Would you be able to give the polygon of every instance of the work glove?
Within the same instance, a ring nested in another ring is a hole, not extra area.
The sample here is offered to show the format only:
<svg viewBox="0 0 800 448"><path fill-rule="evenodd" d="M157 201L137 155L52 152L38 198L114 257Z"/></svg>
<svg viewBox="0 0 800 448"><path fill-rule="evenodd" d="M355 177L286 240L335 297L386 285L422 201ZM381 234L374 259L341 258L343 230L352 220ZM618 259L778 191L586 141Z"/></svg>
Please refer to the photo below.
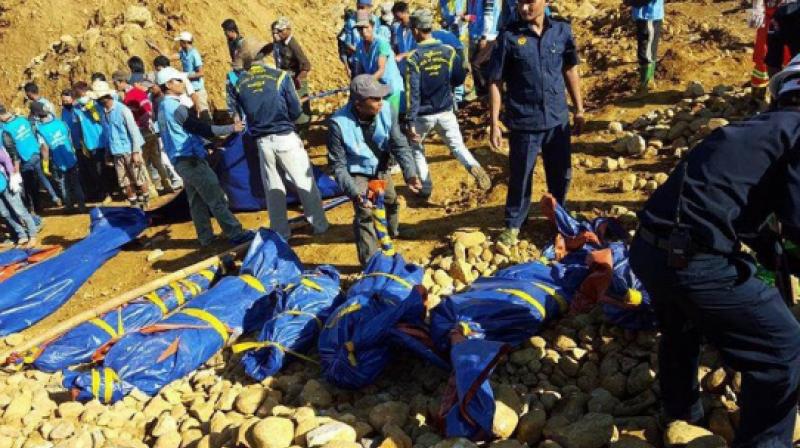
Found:
<svg viewBox="0 0 800 448"><path fill-rule="evenodd" d="M50 177L51 176L50 169L50 164L49 160L45 160L47 159L43 160L42 159L42 164L43 170L46 176Z"/></svg>
<svg viewBox="0 0 800 448"><path fill-rule="evenodd" d="M761 27L764 25L765 17L764 8L753 8L748 11L747 18L747 22L749 27L756 29Z"/></svg>
<svg viewBox="0 0 800 448"><path fill-rule="evenodd" d="M11 192L15 194L19 193L22 189L23 181L22 176L18 173L14 173L10 175L9 184L9 188Z"/></svg>

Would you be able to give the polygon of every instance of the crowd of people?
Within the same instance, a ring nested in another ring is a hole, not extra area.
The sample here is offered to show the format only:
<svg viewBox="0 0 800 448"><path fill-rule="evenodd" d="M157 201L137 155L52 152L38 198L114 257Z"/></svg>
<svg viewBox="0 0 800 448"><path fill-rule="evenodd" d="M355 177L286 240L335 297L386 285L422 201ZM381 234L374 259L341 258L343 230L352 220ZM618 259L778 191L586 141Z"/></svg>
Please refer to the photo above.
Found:
<svg viewBox="0 0 800 448"><path fill-rule="evenodd" d="M354 238L362 265L380 246L379 233L402 237L392 170L397 167L410 191L426 201L434 188L423 142L435 131L481 189L491 189L492 180L464 143L456 112L465 102L483 100L488 106L491 146L500 147L507 134L510 148L505 227L497 241L513 245L529 213L535 161L542 154L548 190L562 205L567 199L571 177L571 137L585 126L577 46L571 24L551 14L548 0L441 0L438 25L433 11L423 8L412 11L404 1L375 6L371 0L359 0L344 12L344 25L338 36L338 52L349 78L350 100L326 122L329 172L354 205ZM741 124L724 127L694 148L645 206L631 252L631 263L653 300L661 324L660 379L665 418L698 422L703 416L696 376L701 335L719 349L726 364L742 373L741 421L736 446L791 446L800 379L800 327L776 291L754 278L755 262L740 249L743 242L755 249L763 264L774 266L774 238L764 242L765 222L781 222L781 238L800 245L800 57L788 61L800 51L800 4L787 0L754 0L748 21L757 31L752 84L755 99L772 98L771 110ZM107 202L118 193L132 205L145 207L152 195L185 189L200 245L213 242L212 214L231 243L242 243L253 237L231 212L217 176L207 162L209 139L242 131L256 142L271 228L288 239L292 235L287 218L285 178L294 186L315 234L325 233L329 226L302 137L310 121L309 62L286 16L271 24L271 41L243 36L232 18L221 23L233 66L226 78L227 108L234 124L217 126L212 122L202 55L189 31L177 35L177 54L149 44L156 54L149 73L141 57L131 57L126 68L107 76L99 73L61 92L61 109L40 95L36 83L24 85L30 115L18 116L0 105L0 212L19 245L33 245L42 222L43 192L53 205L83 212L87 202ZM664 0L622 0L631 7L638 45L639 95L647 95L657 73L658 45L664 13ZM369 185L380 179L388 228L377 233L372 217L376 203Z"/></svg>

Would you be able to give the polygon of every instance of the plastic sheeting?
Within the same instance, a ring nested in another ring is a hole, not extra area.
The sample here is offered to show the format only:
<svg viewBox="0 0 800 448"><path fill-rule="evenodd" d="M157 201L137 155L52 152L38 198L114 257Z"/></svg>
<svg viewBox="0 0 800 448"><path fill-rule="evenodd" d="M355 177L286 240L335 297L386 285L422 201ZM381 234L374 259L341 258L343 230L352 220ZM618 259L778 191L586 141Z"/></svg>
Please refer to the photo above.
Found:
<svg viewBox="0 0 800 448"><path fill-rule="evenodd" d="M0 283L19 272L35 264L57 255L62 249L58 246L43 246L43 247L23 249L16 248L2 252L0 252Z"/></svg>
<svg viewBox="0 0 800 448"><path fill-rule="evenodd" d="M212 266L207 269L154 291L130 302L119 308L102 316L80 324L66 333L34 350L29 362L42 371L53 372L69 367L101 359L112 344L128 333L133 332L162 319L171 312L208 289L220 269L216 266Z"/></svg>
<svg viewBox="0 0 800 448"><path fill-rule="evenodd" d="M307 361L311 361L305 354L315 343L323 324L336 304L336 300L340 295L340 275L333 266L321 266L312 272L306 273L298 283L276 290L270 300L276 304L271 317L264 325L256 342L247 342L234 345L233 349L235 353L246 351L241 361L247 375L260 382L268 377L276 374L283 367L287 354Z"/></svg>
<svg viewBox="0 0 800 448"><path fill-rule="evenodd" d="M58 256L36 264L1 283L5 294L0 295L0 336L16 332L32 325L61 307L98 268L118 253L123 245L133 240L145 229L147 224L144 212L135 208L96 208L90 211L91 231L87 237L71 246Z"/></svg>
<svg viewBox="0 0 800 448"><path fill-rule="evenodd" d="M261 228L251 244L238 276L224 277L211 289L193 300L190 305L155 324L124 336L108 351L102 365L87 372L65 372L63 385L71 390L74 398L83 401L96 398L105 403L115 402L135 388L149 395L154 395L167 384L188 374L207 361L229 341L237 338L240 334L260 328L273 306L267 299L279 285L298 282L302 272L300 262L285 241L278 234Z"/></svg>
<svg viewBox="0 0 800 448"><path fill-rule="evenodd" d="M649 295L630 268L628 252L628 235L615 219L603 217L590 221L573 217L550 196L546 195L542 200L543 211L555 226L558 233L554 244L545 249L544 256L554 262L563 275L562 286L574 293L575 299L571 304L574 312L585 312L597 304L601 305L605 315L610 322L629 330L642 330L656 328L656 322Z"/></svg>

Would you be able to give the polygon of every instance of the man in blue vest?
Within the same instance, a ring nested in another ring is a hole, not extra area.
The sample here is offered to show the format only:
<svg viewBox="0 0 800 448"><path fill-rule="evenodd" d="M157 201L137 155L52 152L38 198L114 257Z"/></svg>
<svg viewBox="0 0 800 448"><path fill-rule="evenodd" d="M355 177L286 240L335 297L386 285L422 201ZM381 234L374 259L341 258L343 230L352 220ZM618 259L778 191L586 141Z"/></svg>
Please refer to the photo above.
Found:
<svg viewBox="0 0 800 448"><path fill-rule="evenodd" d="M292 182L299 196L306 218L312 226L315 234L324 233L329 227L321 201L321 196L315 181L310 160L301 140L296 132L295 122L302 113L301 105L290 73L280 70L268 63L262 52L268 44L251 39L245 39L240 50L244 70L237 87L237 101L247 117L248 132L255 138L259 151L260 163L271 229L288 240L291 234L287 214L284 175Z"/></svg>
<svg viewBox="0 0 800 448"><path fill-rule="evenodd" d="M565 21L547 17L545 13L546 0L519 0L517 5L520 20L501 33L489 67L491 118L490 144L497 149L502 145L502 131L500 125L501 103L504 108L503 122L510 131L509 178L505 215L506 229L498 239L505 244L515 244L519 230L527 220L531 200L533 173L538 154L542 153L548 190L562 205L566 197L571 177L571 132L565 91L569 91L575 110L575 132L579 133L584 123L582 98L580 90L580 77L577 69L578 55L570 24Z"/></svg>
<svg viewBox="0 0 800 448"><path fill-rule="evenodd" d="M41 103L33 102L30 106L31 113L38 121L36 132L39 138L39 142L42 147L42 154L48 154L52 176L61 194L67 212L73 212L77 204L81 213L86 213L84 194L81 185L77 158L73 144L70 130L67 124L46 111Z"/></svg>
<svg viewBox="0 0 800 448"><path fill-rule="evenodd" d="M182 69L186 76L190 80L195 95L192 97L195 102L198 116L204 121L211 123L211 118L209 110L208 95L204 82L204 63L201 54L194 45L194 37L189 31L182 31L174 40L179 43L180 49L177 54L169 54L152 45L150 46L162 55L172 60L176 60L180 61Z"/></svg>
<svg viewBox="0 0 800 448"><path fill-rule="evenodd" d="M387 41L391 41L391 28L384 24L380 16L373 13L372 9L373 7L373 0L357 0L356 5L356 13L362 13L368 15L373 25L375 36L383 38Z"/></svg>
<svg viewBox="0 0 800 448"><path fill-rule="evenodd" d="M108 146L108 139L102 124L102 117L101 106L90 97L91 90L85 82L79 81L73 85L75 104L73 110L77 116L81 127L82 149L79 156L82 160L80 170L84 178L83 185L88 188L88 193L91 198L104 203L111 203L111 193L116 189L115 175L110 164L110 155L107 162Z"/></svg>
<svg viewBox="0 0 800 448"><path fill-rule="evenodd" d="M183 181L190 207L190 211L200 245L204 247L209 246L215 240L210 215L213 214L229 241L235 244L241 244L253 238L254 232L244 230L241 224L229 209L225 195L217 177L207 162L207 153L203 138L210 138L242 131L244 127L239 120L228 126L213 126L197 119L180 100L185 91L182 74L171 66L158 71L156 81L164 95L159 104L158 118L160 134L167 155Z"/></svg>
<svg viewBox="0 0 800 448"><path fill-rule="evenodd" d="M95 81L92 86L94 96L102 106L102 124L107 137L109 152L113 161L119 185L131 205L145 208L149 199L146 171L142 150L145 141L130 109L121 102L114 99L115 90L105 81Z"/></svg>
<svg viewBox="0 0 800 448"><path fill-rule="evenodd" d="M465 145L454 110L453 88L463 83L466 76L463 61L455 49L432 38L433 16L431 10L419 9L409 18L414 37L418 43L416 50L412 50L407 60L408 68L406 75L406 90L408 98L408 112L406 117L405 130L411 141L417 170L423 185L421 196L427 199L432 194L432 182L422 143L431 131L438 133L456 158L475 178L481 189L488 190L491 186L490 178Z"/></svg>
<svg viewBox="0 0 800 448"><path fill-rule="evenodd" d="M46 155L42 157L40 146L30 122L24 117L10 113L0 104L0 120L3 144L15 163L18 171L22 174L26 204L31 213L37 214L41 213L42 207L39 198L39 189L43 186L54 204L60 207L62 203L49 181L45 173L45 168L48 162Z"/></svg>
<svg viewBox="0 0 800 448"><path fill-rule="evenodd" d="M484 97L488 92L488 86L489 82L484 71L491 58L494 46L499 32L500 18L502 7L502 0L469 0L467 7L467 15L470 21L468 28L470 43L469 51L472 77L475 85L475 92L478 97Z"/></svg>
<svg viewBox="0 0 800 448"><path fill-rule="evenodd" d="M361 39L357 46L356 57L359 67L359 73L371 75L378 81L389 86L391 94L387 100L390 105L395 118L399 118L404 89L402 76L396 62L394 53L391 48L390 42L376 35L375 30L370 14L359 10L357 18L356 27L359 32Z"/></svg>
<svg viewBox="0 0 800 448"><path fill-rule="evenodd" d="M358 74L355 57L356 46L360 38L359 34L355 27L356 19L356 11L348 7L344 12L343 18L344 23L342 28L337 36L338 53L340 59L344 65L349 79Z"/></svg>
<svg viewBox="0 0 800 448"><path fill-rule="evenodd" d="M48 113L55 115L56 113L55 109L53 105L49 100L45 98L40 95L38 85L32 82L29 82L24 85L23 89L25 93L27 104L29 105L35 102L42 104L42 105ZM30 114L29 118L31 121L35 121L36 117Z"/></svg>
<svg viewBox="0 0 800 448"><path fill-rule="evenodd" d="M329 122L328 143L328 158L337 184L353 201L355 209L354 228L358 257L363 266L380 246L372 221L372 211L374 204L367 198L367 187L370 180L381 179L386 181L385 202L390 236L399 236L399 210L395 188L388 170L389 156L393 154L402 169L407 185L412 192L419 193L422 188L407 141L392 114L391 107L384 99L390 92L390 88L369 75L358 75L350 84L350 100L347 105L335 113Z"/></svg>
<svg viewBox="0 0 800 448"><path fill-rule="evenodd" d="M395 20L393 25L392 40L392 46L396 55L395 58L400 65L401 73L405 73L403 62L412 50L416 48L417 44L411 28L409 5L405 2L399 1L393 5L392 10Z"/></svg>

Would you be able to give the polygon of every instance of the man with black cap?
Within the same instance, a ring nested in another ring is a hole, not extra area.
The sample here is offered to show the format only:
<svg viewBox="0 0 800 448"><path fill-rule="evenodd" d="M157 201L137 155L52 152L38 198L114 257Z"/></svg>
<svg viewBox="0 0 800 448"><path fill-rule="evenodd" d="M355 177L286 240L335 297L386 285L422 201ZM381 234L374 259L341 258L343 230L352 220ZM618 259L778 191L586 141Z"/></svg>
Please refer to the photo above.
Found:
<svg viewBox="0 0 800 448"><path fill-rule="evenodd" d="M464 82L466 75L464 64L456 50L432 37L433 15L431 11L426 9L417 9L410 18L410 26L418 47L411 51L407 59L406 88L408 103L405 129L412 145L416 167L423 184L421 195L426 199L432 194L432 182L422 143L431 131L436 131L457 159L475 178L481 189L488 190L491 186L491 181L487 174L465 145L454 110L453 88Z"/></svg>
<svg viewBox="0 0 800 448"><path fill-rule="evenodd" d="M301 112L300 102L289 74L267 64L263 52L269 45L252 39L245 39L239 52L244 70L237 85L237 101L246 116L248 133L255 138L258 148L271 229L287 239L291 236L286 207L286 192L283 173L296 188L307 219L317 234L325 233L329 226L321 202L321 196L315 181L310 160L301 140L296 132L295 123Z"/></svg>
<svg viewBox="0 0 800 448"><path fill-rule="evenodd" d="M298 41L293 35L290 20L286 17L281 17L272 24L272 31L274 44L273 53L276 67L289 73L293 81L299 97L306 97L309 93L308 75L311 69L311 64ZM303 126L308 124L311 119L311 103L307 100L302 103L303 112L298 119L297 124Z"/></svg>
<svg viewBox="0 0 800 448"><path fill-rule="evenodd" d="M29 120L24 117L8 112L4 106L0 105L0 132L2 136L2 142L15 164L18 172L22 174L26 205L33 214L41 214L42 206L39 200L40 185L45 188L53 203L60 207L62 203L45 174L49 169L46 153L42 158L42 150L36 137L35 132ZM34 110L46 113L43 104L34 100L30 105Z"/></svg>
<svg viewBox="0 0 800 448"><path fill-rule="evenodd" d="M363 266L378 249L380 244L372 221L372 210L375 206L367 196L367 188L370 180L380 179L386 181L385 198L389 237L399 236L399 208L396 191L388 170L389 157L393 154L401 167L408 187L413 193L419 193L422 188L407 141L393 115L390 104L383 99L390 94L390 87L379 82L372 75L358 75L352 81L350 87L350 99L347 105L335 113L329 122L328 143L328 158L336 181L340 187L353 201L355 209L354 226L355 237L359 260Z"/></svg>
<svg viewBox="0 0 800 448"><path fill-rule="evenodd" d="M704 410L698 383L698 369L701 343L708 343L718 351L726 369L741 372L740 421L732 447L792 447L794 439L800 381L800 325L785 301L792 301L790 280L775 283L783 292L756 277L756 261L742 250L742 242L754 250L760 263L787 276L800 274L800 255L795 251L800 242L800 58L769 81L770 94L776 99L770 111L716 130L693 148L670 175L668 180L652 194L639 215L640 225L630 249L630 264L651 297L661 332L658 361L660 388L665 418L702 422ZM783 251L781 240L795 245Z"/></svg>
<svg viewBox="0 0 800 448"><path fill-rule="evenodd" d="M41 146L41 152L46 173L49 171L61 194L67 212L73 212L77 204L81 214L86 212L84 193L81 185L78 161L69 126L64 122L48 112L38 103L31 103L31 114L37 118L36 132Z"/></svg>
<svg viewBox="0 0 800 448"><path fill-rule="evenodd" d="M228 18L222 22L221 26L225 34L230 56L232 61L235 59L237 51L241 46L243 38L234 19Z"/></svg>

